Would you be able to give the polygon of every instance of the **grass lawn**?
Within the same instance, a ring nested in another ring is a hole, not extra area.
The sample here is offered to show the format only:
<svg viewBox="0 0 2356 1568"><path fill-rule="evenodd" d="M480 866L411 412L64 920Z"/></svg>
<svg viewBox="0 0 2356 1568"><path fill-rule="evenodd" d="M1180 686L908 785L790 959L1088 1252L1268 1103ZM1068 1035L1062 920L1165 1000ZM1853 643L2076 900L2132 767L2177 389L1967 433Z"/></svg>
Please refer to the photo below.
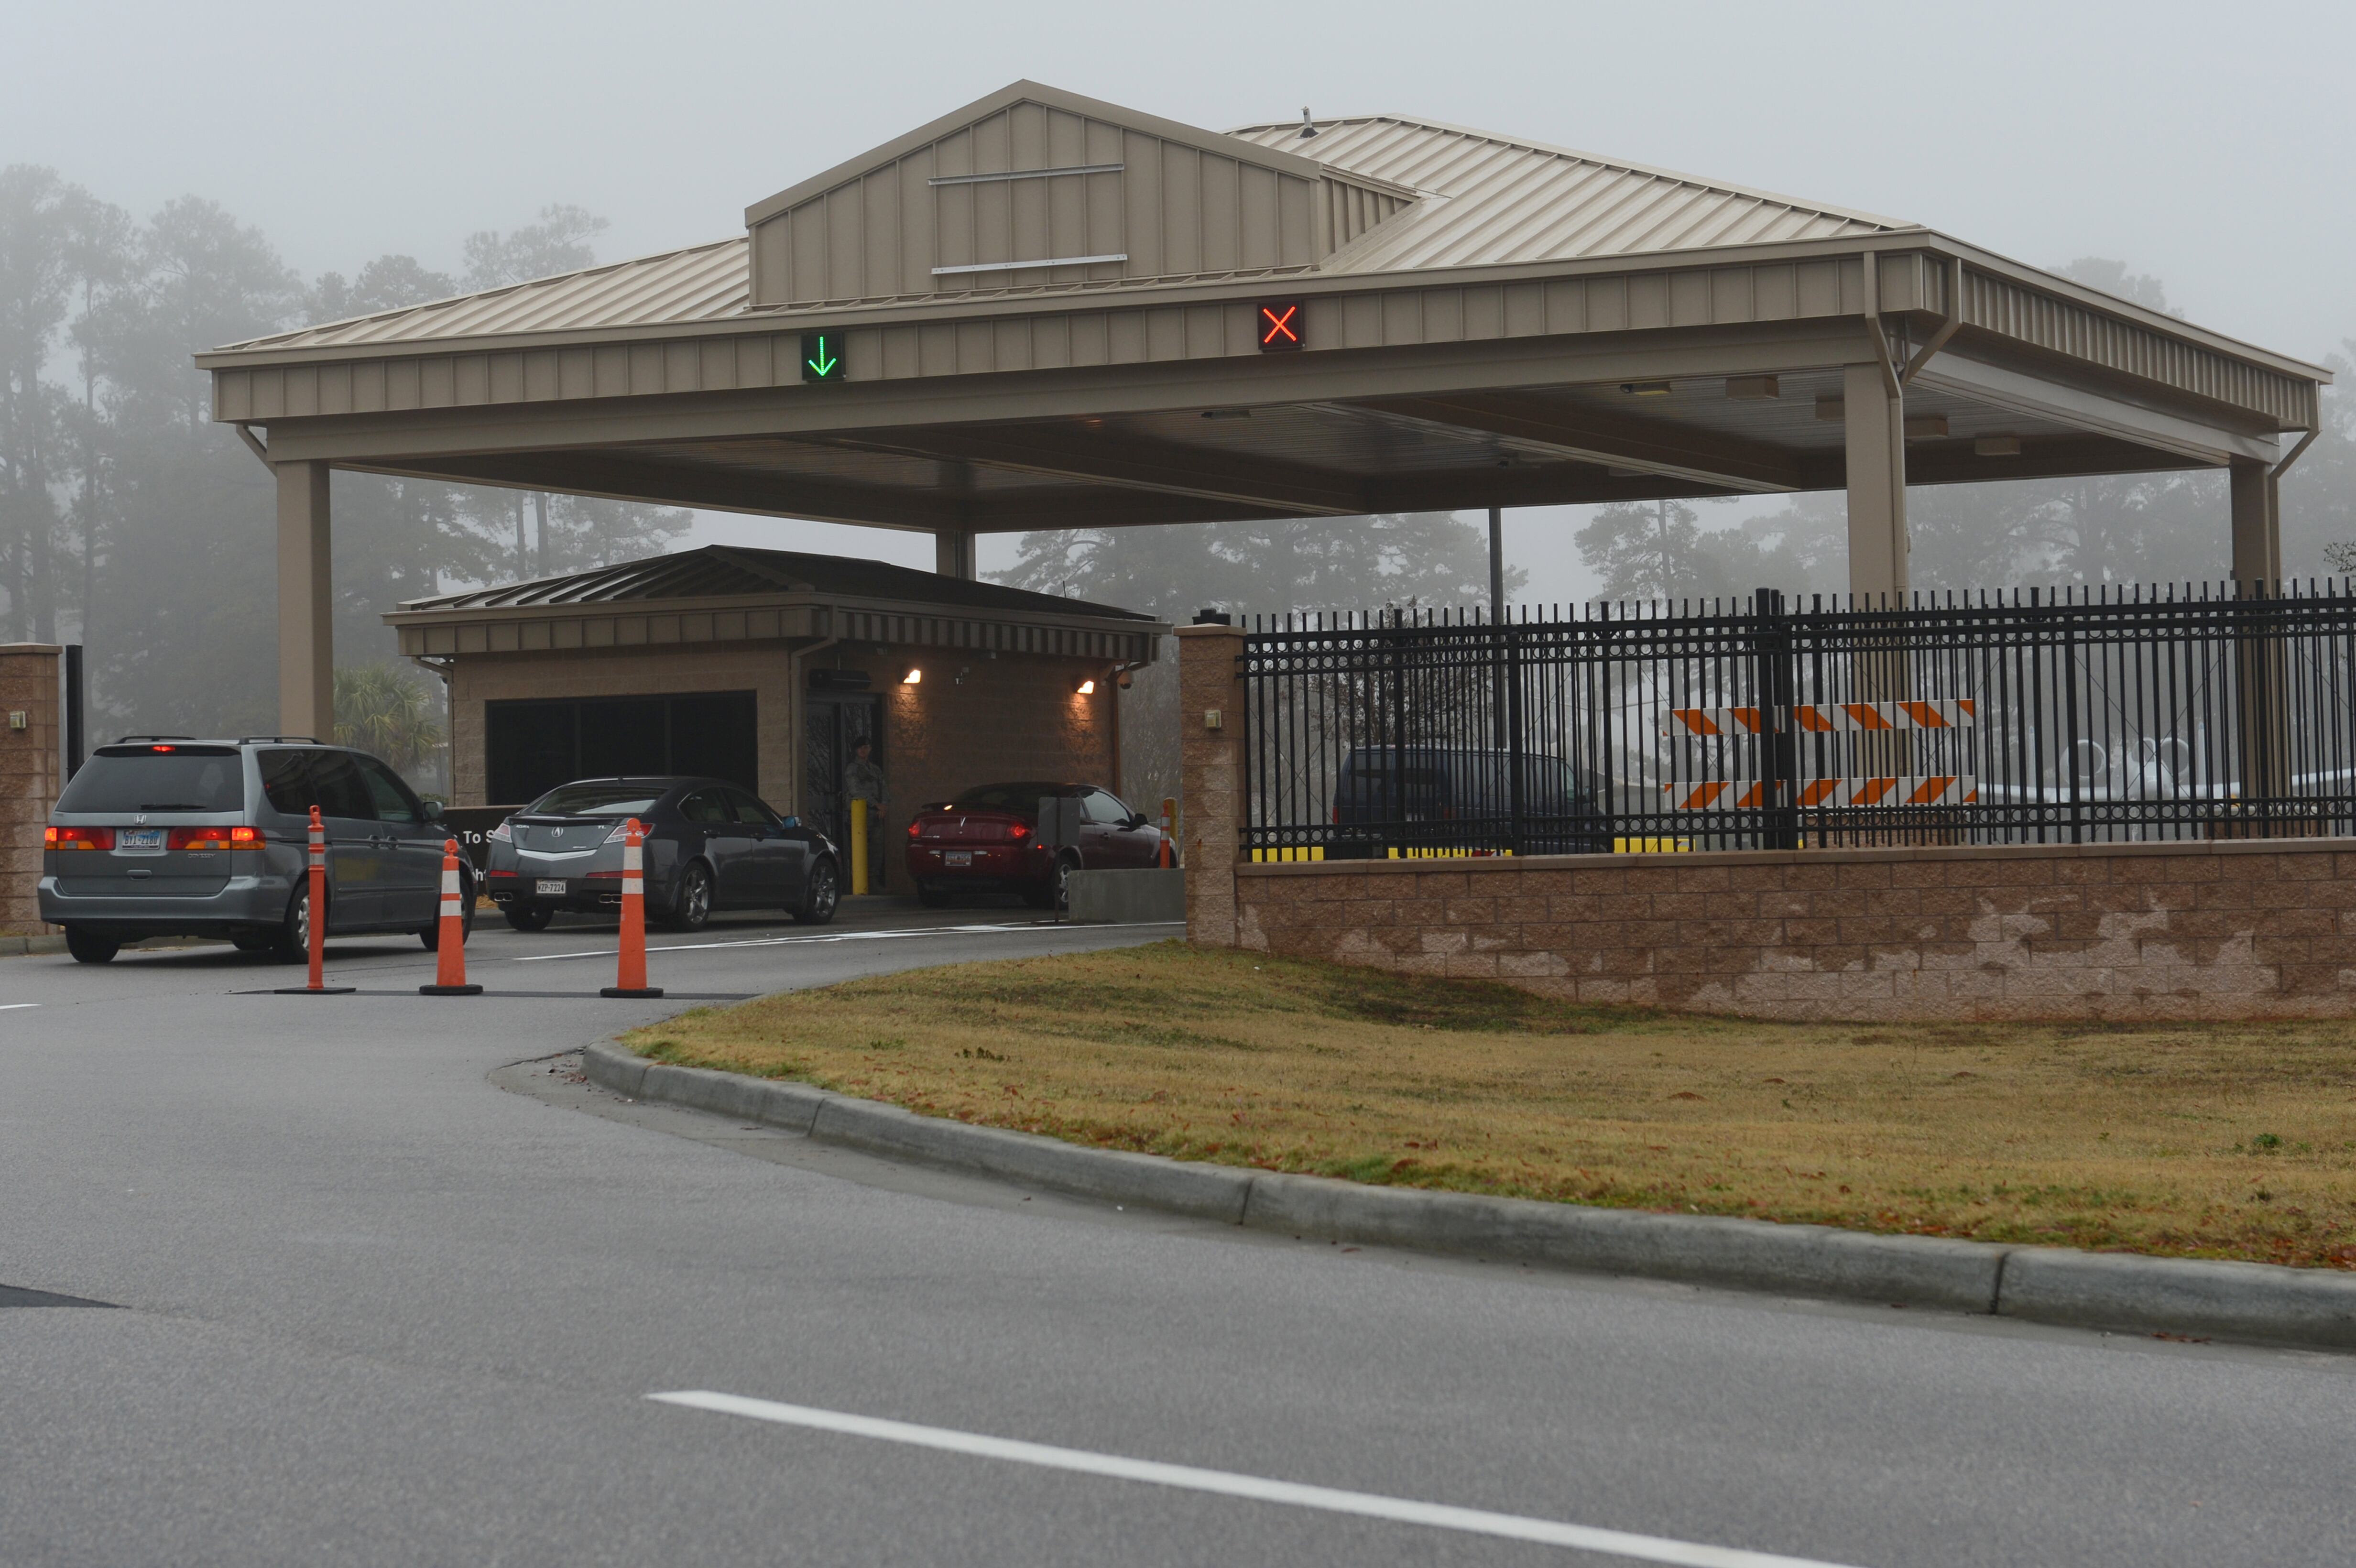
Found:
<svg viewBox="0 0 2356 1568"><path fill-rule="evenodd" d="M692 1012L624 1038L658 1060L805 1081L933 1114L1112 1147L1356 1179L1598 1204L1822 1222L1854 1228L2356 1269L2356 1025L2297 1023L2240 1026L1795 1025L1547 1002L1499 984L1428 979L1170 943L1128 950L923 970Z"/></svg>

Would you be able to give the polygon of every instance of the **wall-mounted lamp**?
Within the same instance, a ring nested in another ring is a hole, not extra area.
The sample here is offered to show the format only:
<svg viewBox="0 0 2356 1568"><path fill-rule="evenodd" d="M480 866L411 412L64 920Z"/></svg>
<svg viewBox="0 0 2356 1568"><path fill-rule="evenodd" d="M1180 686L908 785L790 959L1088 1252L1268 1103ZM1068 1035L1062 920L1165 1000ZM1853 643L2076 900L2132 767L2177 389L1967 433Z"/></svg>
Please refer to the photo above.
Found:
<svg viewBox="0 0 2356 1568"><path fill-rule="evenodd" d="M1084 696L1093 695L1097 688L1097 681L1093 677L1080 678L1073 688L1076 694Z"/></svg>
<svg viewBox="0 0 2356 1568"><path fill-rule="evenodd" d="M912 686L922 683L923 673L920 667L910 667L903 677L900 684Z"/></svg>

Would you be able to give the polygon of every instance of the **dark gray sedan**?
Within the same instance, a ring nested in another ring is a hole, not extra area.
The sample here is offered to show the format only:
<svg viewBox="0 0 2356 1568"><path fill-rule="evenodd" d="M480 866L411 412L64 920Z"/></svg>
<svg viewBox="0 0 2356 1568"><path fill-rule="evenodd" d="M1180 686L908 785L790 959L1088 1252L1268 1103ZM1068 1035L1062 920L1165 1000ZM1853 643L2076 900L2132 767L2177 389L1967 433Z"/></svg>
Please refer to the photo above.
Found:
<svg viewBox="0 0 2356 1568"><path fill-rule="evenodd" d="M615 913L620 907L625 824L635 816L646 828L643 866L648 915L682 932L701 930L715 910L780 908L803 923L824 923L833 917L840 897L841 856L825 835L774 812L749 791L719 779L658 776L584 780L562 785L508 818L490 833L485 891L518 931L541 931L560 912Z"/></svg>

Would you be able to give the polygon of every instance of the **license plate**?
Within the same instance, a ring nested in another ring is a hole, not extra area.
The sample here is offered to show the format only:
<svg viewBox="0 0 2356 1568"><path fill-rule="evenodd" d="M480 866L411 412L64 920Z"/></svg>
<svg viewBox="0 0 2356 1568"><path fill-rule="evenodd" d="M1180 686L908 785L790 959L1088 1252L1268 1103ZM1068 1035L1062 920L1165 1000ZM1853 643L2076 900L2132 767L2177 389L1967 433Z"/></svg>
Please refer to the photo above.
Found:
<svg viewBox="0 0 2356 1568"><path fill-rule="evenodd" d="M969 868L973 860L973 853L969 850L945 850L943 857L945 867L950 869Z"/></svg>
<svg viewBox="0 0 2356 1568"><path fill-rule="evenodd" d="M125 851L162 851L166 847L166 830L161 828L118 830L116 837L116 848Z"/></svg>
<svg viewBox="0 0 2356 1568"><path fill-rule="evenodd" d="M539 895L564 896L567 891L567 883L562 880L535 880L535 892Z"/></svg>

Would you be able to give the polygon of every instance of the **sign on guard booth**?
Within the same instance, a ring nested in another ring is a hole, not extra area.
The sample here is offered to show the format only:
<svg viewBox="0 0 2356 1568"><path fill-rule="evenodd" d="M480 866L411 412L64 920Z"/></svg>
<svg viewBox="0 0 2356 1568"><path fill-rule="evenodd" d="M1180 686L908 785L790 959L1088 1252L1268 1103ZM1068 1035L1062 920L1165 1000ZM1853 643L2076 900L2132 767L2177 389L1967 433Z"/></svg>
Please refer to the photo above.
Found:
<svg viewBox="0 0 2356 1568"><path fill-rule="evenodd" d="M1258 307L1257 325L1259 349L1263 352L1294 351L1302 347L1305 340L1304 304L1299 300L1262 302Z"/></svg>

